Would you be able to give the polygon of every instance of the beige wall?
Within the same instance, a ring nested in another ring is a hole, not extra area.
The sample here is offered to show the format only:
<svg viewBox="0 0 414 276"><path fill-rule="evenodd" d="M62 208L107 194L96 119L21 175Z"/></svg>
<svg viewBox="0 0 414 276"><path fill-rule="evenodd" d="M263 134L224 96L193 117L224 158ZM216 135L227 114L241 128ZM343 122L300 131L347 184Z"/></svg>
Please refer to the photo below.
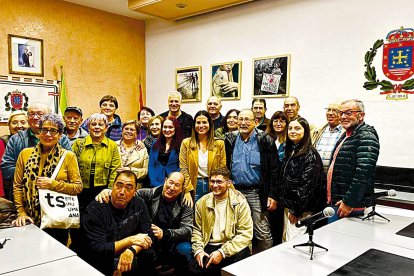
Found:
<svg viewBox="0 0 414 276"><path fill-rule="evenodd" d="M138 90L139 76L142 76L142 86L145 90L145 22L57 0L1 0L0 25L0 75L8 75L8 49L7 40L8 34L12 34L44 39L44 79L60 79L59 66L63 64L67 86L68 104L78 106L82 108L86 117L95 112L99 112L99 101L102 96L109 94L116 96L119 102L119 108L117 112L123 120L135 118L138 107ZM8 132L5 126L0 126L0 134Z"/></svg>

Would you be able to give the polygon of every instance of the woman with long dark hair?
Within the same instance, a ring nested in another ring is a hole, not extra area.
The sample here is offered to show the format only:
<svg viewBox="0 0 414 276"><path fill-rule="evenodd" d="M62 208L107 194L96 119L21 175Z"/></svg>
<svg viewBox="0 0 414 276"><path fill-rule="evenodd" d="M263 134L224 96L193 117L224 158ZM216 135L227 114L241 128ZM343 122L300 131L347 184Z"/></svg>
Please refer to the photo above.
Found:
<svg viewBox="0 0 414 276"><path fill-rule="evenodd" d="M283 111L276 111L272 116L270 120L270 122L267 126L266 133L272 137L275 141L278 151L279 159L282 163L283 162L284 156L285 145L287 133L288 118L287 117Z"/></svg>
<svg viewBox="0 0 414 276"><path fill-rule="evenodd" d="M295 225L299 220L321 210L326 202L326 190L323 186L322 181L322 163L321 158L316 150L312 145L311 140L310 128L306 119L299 117L288 124L288 136L286 141L285 156L285 160L281 168L279 182L281 186L279 197L280 203L285 209L285 216L283 241L287 241L303 234L307 231L306 227L297 228Z"/></svg>
<svg viewBox="0 0 414 276"><path fill-rule="evenodd" d="M226 133L229 132L233 131L238 130L237 118L240 111L236 109L230 109L223 118L222 120L222 124L223 126L214 131L215 136L216 138L224 140L225 136Z"/></svg>
<svg viewBox="0 0 414 276"><path fill-rule="evenodd" d="M179 156L180 148L183 137L182 131L179 123L174 116L167 116L162 123L160 137L151 148L149 155L148 174L151 187L157 187L163 184L166 177L172 172L180 171L179 164Z"/></svg>
<svg viewBox="0 0 414 276"><path fill-rule="evenodd" d="M180 151L180 168L185 177L184 192L185 190L185 200L191 207L193 204L193 195L196 201L201 197L209 192L209 184L208 180L211 170L221 167L226 167L226 156L225 152L224 141L220 140L214 138L214 124L208 112L202 109L201 111L197 112L194 118L194 122L191 137L184 139ZM192 191L192 195L188 193Z"/></svg>

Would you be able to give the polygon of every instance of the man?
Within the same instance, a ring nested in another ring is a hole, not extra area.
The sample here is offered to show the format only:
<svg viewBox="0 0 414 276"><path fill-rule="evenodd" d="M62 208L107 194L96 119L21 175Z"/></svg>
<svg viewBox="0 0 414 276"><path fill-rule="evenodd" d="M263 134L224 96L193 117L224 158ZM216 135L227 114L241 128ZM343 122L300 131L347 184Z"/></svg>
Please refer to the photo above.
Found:
<svg viewBox="0 0 414 276"><path fill-rule="evenodd" d="M343 102L340 107L339 113L342 126L346 131L337 142L328 172L327 183L327 190L328 204L334 205L337 209L336 216L329 219L329 223L339 218L363 212L364 208L372 205L374 189L374 175L380 147L377 133L373 127L366 124L363 119L365 115L363 102L359 100L354 99Z"/></svg>
<svg viewBox="0 0 414 276"><path fill-rule="evenodd" d="M12 183L15 170L16 166L17 159L21 151L25 148L32 147L36 146L39 141L40 127L39 122L43 115L51 112L50 108L46 105L42 103L34 103L28 107L28 120L29 128L23 131L20 131L16 134L11 137L10 138L7 144L5 152L3 156L1 166L5 183ZM62 135L58 143L67 150L71 150L70 142L66 135Z"/></svg>
<svg viewBox="0 0 414 276"><path fill-rule="evenodd" d="M323 165L323 169L326 176L334 148L337 142L341 135L344 131L340 123L340 119L339 112L340 103L336 102L332 102L326 109L326 114L327 122L324 126L317 130L313 132L312 136L313 146L316 148L322 159Z"/></svg>
<svg viewBox="0 0 414 276"><path fill-rule="evenodd" d="M121 272L133 271L138 274L145 275L150 275L153 267L152 262L153 254L147 250L157 240L151 228L151 220L147 209L143 200L138 197L134 197L136 191L137 183L136 175L131 171L122 171L116 177L111 194L111 198L109 203L101 203L96 201L92 201L87 208L82 218L81 227L86 236L90 252L87 259L92 265L106 275L112 275L114 271Z"/></svg>
<svg viewBox="0 0 414 276"><path fill-rule="evenodd" d="M253 99L252 104L252 109L254 113L255 117L255 122L256 128L257 128L263 131L266 131L267 125L268 125L270 121L265 115L266 111L267 111L265 99Z"/></svg>
<svg viewBox="0 0 414 276"><path fill-rule="evenodd" d="M23 66L26 67L30 67L30 63L29 58L28 50L26 47L23 54L22 53L22 58Z"/></svg>
<svg viewBox="0 0 414 276"><path fill-rule="evenodd" d="M184 175L180 172L172 172L165 180L164 185L153 188L144 188L137 191L136 195L143 199L146 205L153 224L151 226L153 233L157 238L159 242L154 248L159 262L174 265L179 270L186 267L191 258L191 246L190 242L193 223L193 209L183 203L183 195ZM111 191L108 189L102 192L97 196L97 200L101 202L109 202Z"/></svg>
<svg viewBox="0 0 414 276"><path fill-rule="evenodd" d="M164 118L168 116L172 116L176 117L182 129L184 138L190 137L192 132L193 120L192 116L186 113L180 109L181 107L182 101L182 97L180 93L176 91L172 91L174 92L169 93L168 100L169 111L167 111L159 115Z"/></svg>
<svg viewBox="0 0 414 276"><path fill-rule="evenodd" d="M268 212L276 209L277 180L279 164L277 149L273 139L263 132L255 128L255 118L252 109L243 109L238 116L238 120L239 130L232 132L226 134L225 142L227 165L231 172L235 188L241 192L246 198L251 210L254 227L254 235L258 245L253 247L254 252L259 252L267 249L271 247L273 242L269 223Z"/></svg>
<svg viewBox="0 0 414 276"><path fill-rule="evenodd" d="M284 112L288 118L289 121L291 121L299 117L300 117L298 113L300 109L300 105L297 98L292 96L287 98L286 98L284 102L284 107L283 105Z"/></svg>
<svg viewBox="0 0 414 276"><path fill-rule="evenodd" d="M221 99L216 96L210 96L207 101L207 111L212 119L213 121L214 126L214 130L216 130L221 127L222 127L222 121L223 117L221 113L220 112L222 107L221 103Z"/></svg>
<svg viewBox="0 0 414 276"><path fill-rule="evenodd" d="M65 134L69 137L71 147L76 140L77 139L86 137L88 134L84 129L80 127L83 121L82 116L83 114L81 109L77 107L74 106L66 107L63 118L65 123L64 134Z"/></svg>
<svg viewBox="0 0 414 276"><path fill-rule="evenodd" d="M212 192L204 196L196 203L194 228L192 235L192 247L195 258L191 267L192 272L201 273L208 275L220 275L221 268L241 260L251 255L250 250L251 241L253 236L253 224L248 203L244 197L229 187L231 183L229 170L226 168L219 168L211 171L209 183Z"/></svg>

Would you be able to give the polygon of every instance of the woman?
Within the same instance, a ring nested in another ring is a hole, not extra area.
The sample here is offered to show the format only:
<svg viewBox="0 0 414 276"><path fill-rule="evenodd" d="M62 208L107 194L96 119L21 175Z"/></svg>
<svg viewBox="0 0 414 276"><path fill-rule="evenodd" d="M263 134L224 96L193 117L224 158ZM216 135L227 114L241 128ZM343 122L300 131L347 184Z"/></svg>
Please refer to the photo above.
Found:
<svg viewBox="0 0 414 276"><path fill-rule="evenodd" d="M237 119L240 112L240 111L236 109L232 109L227 112L227 113L223 119L222 123L223 127L218 128L214 133L216 138L224 140L225 136L226 133L229 132L234 131L238 129Z"/></svg>
<svg viewBox="0 0 414 276"><path fill-rule="evenodd" d="M150 108L148 107L144 107L138 112L137 116L139 124L139 132L137 136L137 139L142 141L146 138L149 124L149 120L155 115L154 111Z"/></svg>
<svg viewBox="0 0 414 276"><path fill-rule="evenodd" d="M140 140L136 140L137 132L139 128L137 123L135 120L131 120L124 123L122 127L122 139L116 142L120 153L122 166L123 167L119 168L123 170L128 169L135 173L140 183L136 183L138 188L142 188L142 182L147 175L148 169L148 154L146 149L144 145Z"/></svg>
<svg viewBox="0 0 414 276"><path fill-rule="evenodd" d="M149 126L147 131L147 135L144 141L144 145L146 146L147 150L148 154L149 153L152 146L157 140L160 136L161 132L161 126L163 122L164 119L159 115L154 117L153 117L149 120L148 124Z"/></svg>
<svg viewBox="0 0 414 276"><path fill-rule="evenodd" d="M281 186L279 198L281 204L285 209L284 235L283 240L287 241L303 234L307 231L306 227L297 228L295 225L299 220L310 215L315 212L322 210L326 201L326 190L322 183L322 162L318 153L311 143L311 137L309 124L304 118L300 117L288 123L288 134L285 151L286 156L280 172L280 177L279 182Z"/></svg>
<svg viewBox="0 0 414 276"><path fill-rule="evenodd" d="M266 130L266 133L272 137L275 141L278 151L279 161L283 162L285 146L287 131L287 127L288 119L284 112L282 111L276 111L272 116Z"/></svg>
<svg viewBox="0 0 414 276"><path fill-rule="evenodd" d="M209 176L211 171L220 167L226 167L226 156L225 152L224 141L214 139L214 126L211 118L207 111L201 110L195 114L192 133L191 137L184 139L180 151L180 168L185 177L184 189L185 195L185 202L192 207L193 203L192 199L194 195L195 201L197 200L209 192ZM189 193L192 192L192 196Z"/></svg>
<svg viewBox="0 0 414 276"><path fill-rule="evenodd" d="M1 164L1 160L4 154L7 143L10 137L16 133L21 130L25 130L29 127L26 112L22 111L23 110L19 110L11 113L8 119L8 126L10 134L1 136L0 139L0 166ZM0 197L4 197L8 199L12 200L12 185L11 181L4 181L1 170L0 171Z"/></svg>
<svg viewBox="0 0 414 276"><path fill-rule="evenodd" d="M172 172L179 171L179 157L180 147L183 137L180 125L176 118L173 116L167 116L161 125L162 131L160 137L151 148L149 156L148 174L151 187L157 187L163 184L167 176Z"/></svg>
<svg viewBox="0 0 414 276"><path fill-rule="evenodd" d="M72 195L76 195L82 191L82 184L76 156L73 152L68 151L61 147L58 142L62 135L64 128L64 124L61 118L55 114L45 114L39 122L40 127L39 142L34 148L25 148L19 155L16 165L16 170L14 176L14 197L15 205L18 211L18 218L12 223L16 226L22 226L29 222L39 226L41 221L40 212L40 206L38 198L38 189L46 189ZM46 228L45 231L60 242L66 245L68 237L68 231L65 229L56 229ZM62 155L67 152L61 167L55 179L50 179Z"/></svg>

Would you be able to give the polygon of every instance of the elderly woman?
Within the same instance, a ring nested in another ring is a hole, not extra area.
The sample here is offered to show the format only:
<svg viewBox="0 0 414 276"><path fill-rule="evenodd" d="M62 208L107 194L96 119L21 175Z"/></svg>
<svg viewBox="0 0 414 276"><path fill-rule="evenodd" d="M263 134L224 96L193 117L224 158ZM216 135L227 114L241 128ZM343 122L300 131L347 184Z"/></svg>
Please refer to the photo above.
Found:
<svg viewBox="0 0 414 276"><path fill-rule="evenodd" d="M266 130L266 133L272 137L275 141L278 151L279 160L283 163L284 155L285 145L287 133L287 129L288 119L286 115L283 111L276 111L272 116Z"/></svg>
<svg viewBox="0 0 414 276"><path fill-rule="evenodd" d="M25 148L19 155L14 176L14 199L18 214L18 218L12 223L17 226L23 226L28 222L33 223L39 226L41 221L40 212L40 206L38 198L38 189L47 189L71 195L76 195L82 191L82 184L80 174L76 157L74 153L66 150L59 145L58 142L62 135L64 127L62 119L57 114L45 114L39 122L40 127L39 142L34 148ZM65 229L45 229L49 234L62 243L66 244L68 237L68 231ZM50 179L59 161L65 152L67 152L62 165L55 179Z"/></svg>
<svg viewBox="0 0 414 276"><path fill-rule="evenodd" d="M161 133L161 127L163 123L164 119L159 115L154 117L153 117L149 120L148 125L147 135L144 141L144 143L147 149L147 152L150 153L150 150L152 146L157 140L160 137Z"/></svg>
<svg viewBox="0 0 414 276"><path fill-rule="evenodd" d="M188 205L193 206L193 196L196 202L197 200L209 192L209 181L208 181L211 171L220 167L226 167L226 157L224 144L223 140L214 139L214 127L213 122L208 112L203 109L195 114L192 135L192 136L183 140L180 152L180 168L185 177L185 183L184 187L185 195L185 200ZM189 192L192 192L192 197Z"/></svg>
<svg viewBox="0 0 414 276"><path fill-rule="evenodd" d="M18 110L11 113L8 120L8 126L10 134L1 136L0 139L0 164L5 151L5 148L10 137L18 132L18 131L27 129L29 127L26 112ZM12 185L11 181L3 181L2 171L0 169L0 197L4 197L8 199L12 200Z"/></svg>
<svg viewBox="0 0 414 276"><path fill-rule="evenodd" d="M154 111L151 108L147 107L142 107L140 111L138 112L137 116L139 124L139 128L137 136L137 139L142 141L146 138L148 131L149 124L149 120L155 115Z"/></svg>
<svg viewBox="0 0 414 276"><path fill-rule="evenodd" d="M217 129L214 133L216 138L224 140L225 138L225 134L229 132L234 131L238 129L237 118L238 120L238 115L240 111L236 109L230 109L227 113L223 118L222 120L222 124L223 126Z"/></svg>
<svg viewBox="0 0 414 276"><path fill-rule="evenodd" d="M124 170L127 169L133 171L136 175L139 182L136 188L142 188L142 182L147 175L148 171L148 154L144 144L140 140L136 140L137 132L139 128L137 123L135 120L131 120L124 123L122 127L122 136L121 140L116 142L120 153L122 165L120 169Z"/></svg>
<svg viewBox="0 0 414 276"><path fill-rule="evenodd" d="M149 156L148 174L150 181L150 187L157 187L164 184L165 178L172 172L180 171L179 164L179 154L183 135L178 120L173 116L167 116L163 122L162 127L162 131L160 137L151 148Z"/></svg>

